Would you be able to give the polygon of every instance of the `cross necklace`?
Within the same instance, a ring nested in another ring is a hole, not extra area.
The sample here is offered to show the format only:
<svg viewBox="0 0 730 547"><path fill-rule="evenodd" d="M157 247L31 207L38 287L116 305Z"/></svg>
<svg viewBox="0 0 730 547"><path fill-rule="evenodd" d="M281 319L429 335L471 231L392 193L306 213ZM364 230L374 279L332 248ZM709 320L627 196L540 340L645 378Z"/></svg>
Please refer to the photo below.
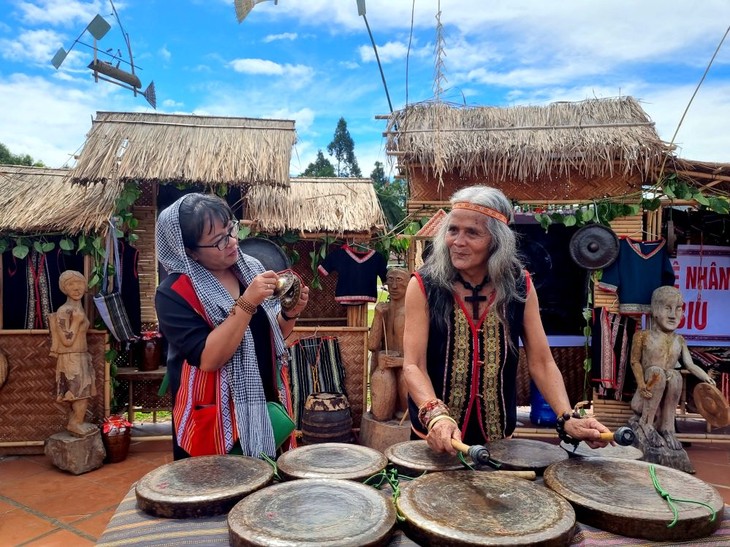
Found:
<svg viewBox="0 0 730 547"><path fill-rule="evenodd" d="M473 286L468 282L463 279L461 275L457 273L456 278L464 287L466 289L472 291L472 295L464 297L465 301L472 304L473 318L476 322L479 318L479 302L487 300L487 297L479 294L481 290L489 281L489 276L485 275L484 279L480 284Z"/></svg>

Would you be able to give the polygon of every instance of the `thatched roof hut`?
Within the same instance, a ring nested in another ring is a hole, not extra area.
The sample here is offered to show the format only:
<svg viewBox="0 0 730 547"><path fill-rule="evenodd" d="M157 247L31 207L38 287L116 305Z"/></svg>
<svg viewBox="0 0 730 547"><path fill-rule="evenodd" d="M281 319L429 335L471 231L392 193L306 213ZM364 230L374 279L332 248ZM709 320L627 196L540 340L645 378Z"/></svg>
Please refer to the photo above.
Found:
<svg viewBox="0 0 730 547"><path fill-rule="evenodd" d="M116 201L123 187L119 181L112 181L108 184L93 184L86 186L71 183L69 170L18 166L0 165L0 232L31 233L61 232L70 235L106 230L108 219L114 214Z"/></svg>
<svg viewBox="0 0 730 547"><path fill-rule="evenodd" d="M720 163L696 161L674 157L669 158L664 168L664 175L671 173L676 173L679 178L689 181L692 185L709 194L719 194L730 198L730 163Z"/></svg>
<svg viewBox="0 0 730 547"><path fill-rule="evenodd" d="M252 188L248 194L249 216L256 223L259 230L270 233L281 233L288 230L315 233L326 232L336 234L368 233L383 229L385 225L384 215L371 180L350 178L292 178L289 189L279 188L273 191L265 188Z"/></svg>
<svg viewBox="0 0 730 547"><path fill-rule="evenodd" d="M442 199L449 196L453 189L479 181L500 187L515 199L546 199L593 198L610 195L620 195L639 187L672 150L660 139L651 120L633 97L594 99L577 102L558 102L543 106L487 107L463 107L442 103L422 103L411 105L388 116L386 151L398 159L399 166L412 178L429 180L431 186L447 187Z"/></svg>
<svg viewBox="0 0 730 547"><path fill-rule="evenodd" d="M72 172L72 181L83 183L119 180L150 181L161 183L248 186L262 184L288 187L291 152L296 139L294 121L244 118L165 114L97 112L78 162Z"/></svg>

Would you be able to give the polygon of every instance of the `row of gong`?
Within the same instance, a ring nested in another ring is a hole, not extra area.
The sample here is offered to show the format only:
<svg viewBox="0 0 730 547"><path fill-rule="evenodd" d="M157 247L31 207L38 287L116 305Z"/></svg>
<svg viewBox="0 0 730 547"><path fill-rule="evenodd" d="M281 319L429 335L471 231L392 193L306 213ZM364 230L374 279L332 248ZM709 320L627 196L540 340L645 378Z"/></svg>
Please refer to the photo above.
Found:
<svg viewBox="0 0 730 547"><path fill-rule="evenodd" d="M153 516L182 519L226 514L231 545L282 545L337 546L387 545L396 531L407 535L398 545L570 545L578 515L581 522L616 534L653 540L685 541L710 535L721 526L724 504L717 490L701 480L671 468L647 464L628 452L596 451L597 457L569 457L567 450L547 442L524 439L507 439L487 444L492 460L502 468L498 471L471 466L471 471L455 456L433 453L424 441L406 441L388 448L385 454L371 448L343 443L315 444L287 451L275 463L282 481L274 484L275 468L262 460L241 456L205 456L173 462L147 473L136 485L137 507ZM682 504L675 524L673 510L656 491L657 482L664 490L705 504ZM362 483L387 470L400 479L387 493ZM540 476L534 482L517 477L508 470L534 470Z"/></svg>

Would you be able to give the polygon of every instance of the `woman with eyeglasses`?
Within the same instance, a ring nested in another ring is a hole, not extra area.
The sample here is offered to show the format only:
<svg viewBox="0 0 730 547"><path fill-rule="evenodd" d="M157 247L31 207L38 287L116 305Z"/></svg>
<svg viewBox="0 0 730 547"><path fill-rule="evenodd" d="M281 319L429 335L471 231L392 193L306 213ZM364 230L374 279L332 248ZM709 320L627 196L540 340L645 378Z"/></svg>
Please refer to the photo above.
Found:
<svg viewBox="0 0 730 547"><path fill-rule="evenodd" d="M288 312L282 311L279 301L272 298L278 277L274 271L266 271L258 260L243 253L238 246L238 223L226 201L212 195L196 193L183 196L160 213L157 224L156 241L158 259L169 274L157 289L155 301L160 330L168 343L167 368L173 403L173 449L175 459L201 455L237 453L254 457L275 456L276 449L271 422L267 410L266 401L280 402L284 390L281 373L286 351L284 340L291 332L299 315L307 305L309 289L303 285L296 306Z"/></svg>

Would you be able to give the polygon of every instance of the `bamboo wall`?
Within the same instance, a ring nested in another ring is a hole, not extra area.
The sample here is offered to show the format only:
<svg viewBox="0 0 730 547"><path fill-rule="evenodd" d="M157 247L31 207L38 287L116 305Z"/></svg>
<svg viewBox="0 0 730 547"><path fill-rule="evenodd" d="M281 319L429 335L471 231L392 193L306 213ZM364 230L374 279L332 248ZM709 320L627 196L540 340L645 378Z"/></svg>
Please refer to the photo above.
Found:
<svg viewBox="0 0 730 547"><path fill-rule="evenodd" d="M135 244L139 252L138 265L138 271L140 287L141 319L142 323L157 324L157 318L154 303L155 294L158 283L158 276L155 241L155 230L157 215L157 183L145 182L140 185L142 194L134 206L133 213L140 223L135 231L139 238Z"/></svg>
<svg viewBox="0 0 730 547"><path fill-rule="evenodd" d="M50 356L51 337L48 329L0 331L0 350L8 357L9 373L6 383L0 389L0 455L44 454L44 441L52 435L64 431L68 420L67 407L56 403L56 358ZM96 396L90 402L86 420L98 425L108 413L109 377L108 366L105 360L106 332L92 330L87 333L88 349L91 354L96 376Z"/></svg>

